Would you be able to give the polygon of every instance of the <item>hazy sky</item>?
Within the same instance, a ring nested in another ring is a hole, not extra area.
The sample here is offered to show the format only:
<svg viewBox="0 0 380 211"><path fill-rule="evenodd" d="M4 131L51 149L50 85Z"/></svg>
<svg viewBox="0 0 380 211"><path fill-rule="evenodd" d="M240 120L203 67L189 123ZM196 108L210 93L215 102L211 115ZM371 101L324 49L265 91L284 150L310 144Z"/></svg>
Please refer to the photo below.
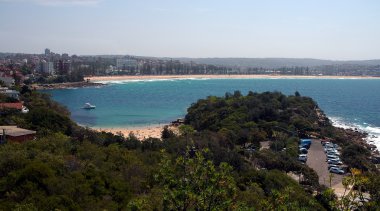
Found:
<svg viewBox="0 0 380 211"><path fill-rule="evenodd" d="M83 55L104 54L128 54L146 56L188 57L283 57L337 59L380 59L380 0L211 0L0 0L0 52L42 53L45 48L50 48L53 52Z"/></svg>

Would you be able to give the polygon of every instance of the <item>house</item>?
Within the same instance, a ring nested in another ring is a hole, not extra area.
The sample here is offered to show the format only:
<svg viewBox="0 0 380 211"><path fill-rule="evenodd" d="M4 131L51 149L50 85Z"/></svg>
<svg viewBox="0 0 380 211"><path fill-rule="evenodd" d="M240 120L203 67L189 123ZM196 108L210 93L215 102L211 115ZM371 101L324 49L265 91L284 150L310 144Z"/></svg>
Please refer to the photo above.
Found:
<svg viewBox="0 0 380 211"><path fill-rule="evenodd" d="M8 142L17 142L21 143L27 141L34 140L36 136L36 131L29 130L25 129L19 128L16 126L0 126L0 139L1 143Z"/></svg>
<svg viewBox="0 0 380 211"><path fill-rule="evenodd" d="M15 81L13 77L4 75L2 77L0 74L0 81L3 82L4 85L10 87L15 85Z"/></svg>
<svg viewBox="0 0 380 211"><path fill-rule="evenodd" d="M28 108L24 106L22 102L17 102L15 103L0 103L0 110L0 114L2 113L1 111L4 110L13 109L18 110L25 114L29 112L29 109Z"/></svg>
<svg viewBox="0 0 380 211"><path fill-rule="evenodd" d="M23 106L24 105L20 102L15 102L17 103L0 103L0 110L9 109L13 109L22 110Z"/></svg>
<svg viewBox="0 0 380 211"><path fill-rule="evenodd" d="M0 89L0 94L2 94L15 99L18 100L19 100L19 94L21 94L17 91L15 90L3 89L4 88Z"/></svg>

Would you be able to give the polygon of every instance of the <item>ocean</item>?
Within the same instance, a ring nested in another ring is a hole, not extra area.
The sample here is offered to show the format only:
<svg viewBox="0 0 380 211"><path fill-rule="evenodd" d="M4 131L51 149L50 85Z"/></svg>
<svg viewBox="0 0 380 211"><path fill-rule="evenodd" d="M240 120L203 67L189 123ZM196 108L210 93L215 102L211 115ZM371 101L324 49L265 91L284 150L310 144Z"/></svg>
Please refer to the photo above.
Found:
<svg viewBox="0 0 380 211"><path fill-rule="evenodd" d="M333 122L335 126L347 128L355 128L370 133L368 141L376 145L380 150L380 79L301 79L297 78L291 79L206 79L168 79L144 80L103 81L107 86L72 89L50 90L43 91L51 94L54 99L67 107L71 112L72 119L81 125L99 128L109 128L138 127L150 125L165 124L185 115L188 107L199 99L212 95L223 96L227 92L239 90L245 95L250 91L260 92L271 91L279 91L287 95L294 94L295 91L299 91L301 95L312 97ZM92 110L81 109L86 102L96 105L96 109Z"/></svg>

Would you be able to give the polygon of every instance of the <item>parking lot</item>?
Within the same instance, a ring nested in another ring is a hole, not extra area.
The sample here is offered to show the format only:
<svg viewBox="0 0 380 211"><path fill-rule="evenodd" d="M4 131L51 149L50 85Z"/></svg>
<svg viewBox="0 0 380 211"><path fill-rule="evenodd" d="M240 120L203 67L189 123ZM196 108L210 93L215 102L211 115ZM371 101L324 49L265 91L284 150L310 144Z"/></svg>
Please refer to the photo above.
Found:
<svg viewBox="0 0 380 211"><path fill-rule="evenodd" d="M330 174L328 169L328 165L326 161L326 155L323 147L319 140L312 140L312 143L309 150L308 151L308 158L306 163L308 166L316 171L319 177L319 183L328 187L330 187ZM331 186L335 189L339 189L343 188L342 181L343 175L333 174L332 173L333 176L331 180Z"/></svg>

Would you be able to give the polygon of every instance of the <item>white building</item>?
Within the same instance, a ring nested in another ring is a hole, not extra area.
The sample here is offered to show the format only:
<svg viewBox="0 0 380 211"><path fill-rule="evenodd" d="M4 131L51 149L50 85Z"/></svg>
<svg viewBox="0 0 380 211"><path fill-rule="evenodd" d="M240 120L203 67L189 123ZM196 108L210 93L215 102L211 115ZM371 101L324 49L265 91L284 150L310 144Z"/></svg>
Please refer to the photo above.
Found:
<svg viewBox="0 0 380 211"><path fill-rule="evenodd" d="M42 60L41 63L40 69L42 73L44 73L50 75L54 75L54 63L52 62L48 62L44 60Z"/></svg>

